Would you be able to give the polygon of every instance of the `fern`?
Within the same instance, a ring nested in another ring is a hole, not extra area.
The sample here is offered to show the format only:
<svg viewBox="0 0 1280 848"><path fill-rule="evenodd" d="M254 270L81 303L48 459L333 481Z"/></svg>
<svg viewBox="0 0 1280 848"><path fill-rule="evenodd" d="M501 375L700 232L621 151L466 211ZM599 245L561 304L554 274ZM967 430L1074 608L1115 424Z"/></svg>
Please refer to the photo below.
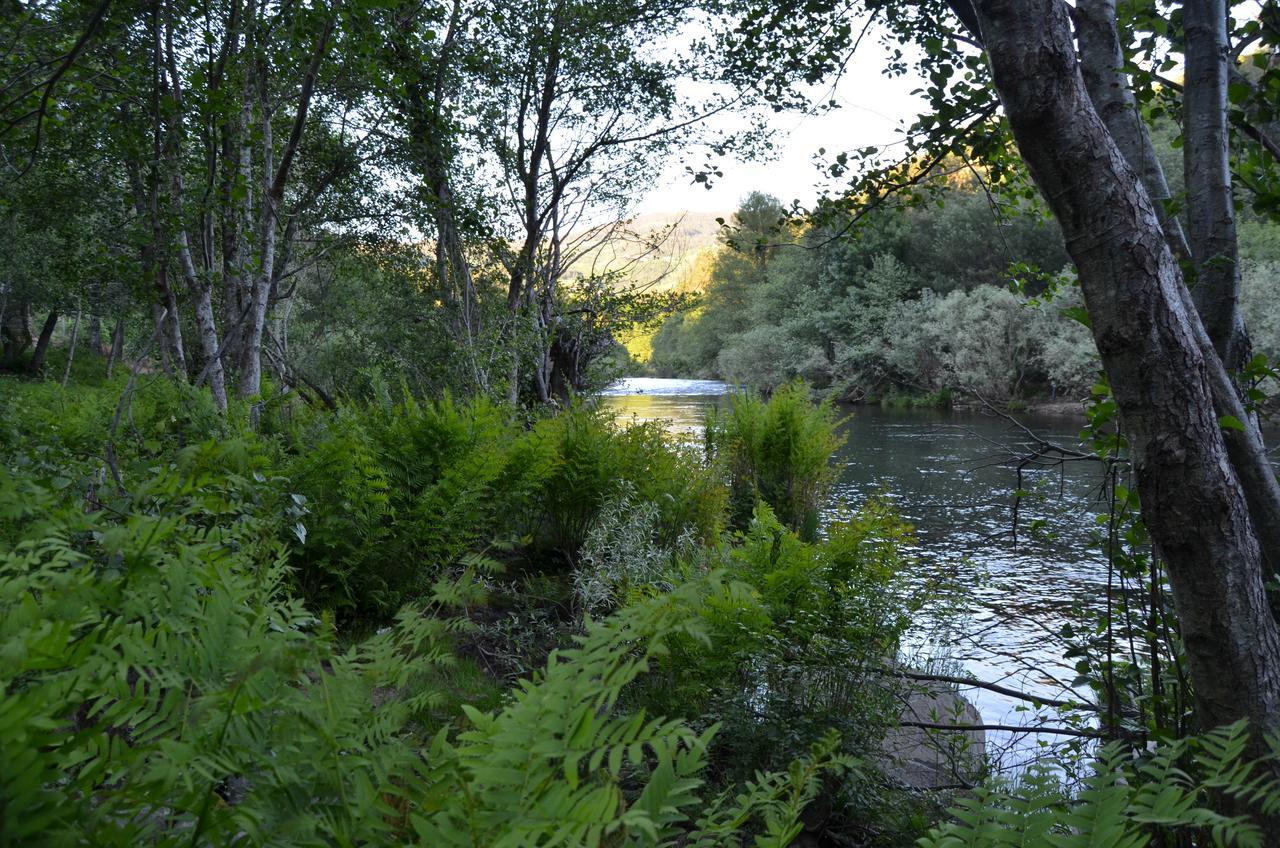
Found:
<svg viewBox="0 0 1280 848"><path fill-rule="evenodd" d="M1136 760L1118 743L1100 749L1092 773L1073 797L1066 797L1053 775L1042 771L1029 777L1016 795L983 789L951 810L954 820L919 841L920 848L959 848L963 846L1052 846L1056 848L1083 848L1100 845L1133 848L1150 844L1155 834L1207 835L1215 845L1262 846L1265 840L1258 820L1273 817L1280 808L1280 785L1272 766L1280 749L1275 739L1270 742L1273 753L1260 762L1248 760L1249 736L1243 721L1204 734L1163 744L1152 753ZM1246 811L1229 816L1213 806L1225 795Z"/></svg>
<svg viewBox="0 0 1280 848"><path fill-rule="evenodd" d="M387 839L397 831L394 806L383 799L403 797L421 763L403 738L408 721L422 704L403 697L372 711L375 691L420 685L433 668L453 661L446 648L453 623L407 612L395 628L358 647L338 653L329 635L299 602L286 597L286 553L264 538L251 513L227 521L228 506L242 502L226 478L193 477L179 464L135 493L136 503L156 507L156 513L138 511L115 520L62 505L51 490L0 471L0 504L21 538L0 560L0 757L0 844L207 845L247 839L256 844L344 844Z"/></svg>
<svg viewBox="0 0 1280 848"><path fill-rule="evenodd" d="M477 599L476 577L494 565L470 554L430 589L430 607L405 607L390 628L341 651L331 629L289 595L288 552L271 532L272 483L230 473L235 446L209 444L193 449L132 495L132 511L86 513L52 487L0 470L0 523L16 542L0 560L0 845L425 845L737 845L750 834L762 845L781 845L796 832L799 812L819 789L819 775L844 768L833 737L788 772L762 776L737 794L707 800L704 783L714 726L697 732L683 719L656 718L620 707L622 695L676 639L705 640L698 609L709 595L747 600L713 574L589 624L573 646L550 656L543 671L520 684L503 707L487 712L470 706L444 724L437 718L450 699L442 682L458 662L450 646L468 622L447 612Z"/></svg>
<svg viewBox="0 0 1280 848"><path fill-rule="evenodd" d="M541 674L522 684L507 707L491 715L468 709L472 728L452 740L442 734L432 748L433 784L412 824L422 841L432 845L706 845L737 844L749 821L759 819L767 839L758 844L784 844L798 829L798 814L817 791L819 774L846 766L833 752L839 741L833 737L814 749L811 759L782 774L763 776L739 797L711 802L708 812L695 822L692 812L707 807L699 795L715 726L696 734L684 721L649 718L642 712L619 716L615 709L625 687L648 669L651 659L665 652L667 640L678 635L703 639L694 611L707 594L731 591L713 576L624 609L602 622L589 622L576 647L553 654Z"/></svg>

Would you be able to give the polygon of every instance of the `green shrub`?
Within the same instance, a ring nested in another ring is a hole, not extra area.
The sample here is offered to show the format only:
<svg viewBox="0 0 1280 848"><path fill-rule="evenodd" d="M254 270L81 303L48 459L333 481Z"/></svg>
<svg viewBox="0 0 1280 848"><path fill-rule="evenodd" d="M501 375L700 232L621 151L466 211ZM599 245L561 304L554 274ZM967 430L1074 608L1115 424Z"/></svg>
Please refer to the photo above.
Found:
<svg viewBox="0 0 1280 848"><path fill-rule="evenodd" d="M730 517L733 528L746 529L759 500L769 504L782 522L808 540L816 538L820 512L835 476L829 460L841 443L833 408L829 403L811 405L807 387L797 381L778 390L767 401L750 392L733 395L726 410L710 410L706 420L707 456L721 465L728 476L730 491Z"/></svg>
<svg viewBox="0 0 1280 848"><path fill-rule="evenodd" d="M331 633L283 590L287 574L284 551L260 525L269 522L243 478L192 472L193 468L236 461L215 446L204 446L193 462L180 462L137 489L131 511L84 513L82 503L39 483L0 470L0 516L21 538L0 559L0 753L0 843L7 845L98 845L347 844L385 841L396 831L395 804L405 796L418 765L417 755L397 738L406 722L430 703L433 690L421 688L433 664L448 660L441 647L453 623L406 613L396 628L351 651L336 653ZM375 691L404 686L419 694L371 709Z"/></svg>
<svg viewBox="0 0 1280 848"><path fill-rule="evenodd" d="M828 787L824 799L836 830L865 818L871 799L884 796L876 765L883 728L897 718L892 693L880 685L879 672L896 653L899 635L909 622L894 580L906 564L902 551L910 530L886 506L873 502L861 511L831 525L823 543L806 543L780 524L763 503L739 545L721 547L700 561L685 560L687 571L669 578L677 585L707 567L723 573L734 589L706 595L698 608L709 640L675 639L657 674L641 682L634 696L639 704L657 713L687 715L693 722L723 725L710 752L717 779L730 786L757 771L778 768L835 729L842 736L841 750L859 759L859 772L838 786Z"/></svg>
<svg viewBox="0 0 1280 848"><path fill-rule="evenodd" d="M878 402L880 406L888 408L933 409L950 409L953 402L953 393L951 389L945 387L935 391L924 393L909 393L891 389L879 397Z"/></svg>
<svg viewBox="0 0 1280 848"><path fill-rule="evenodd" d="M709 798L699 793L715 726L696 734L685 720L650 719L642 712L620 714L617 705L625 687L644 674L672 637L702 638L693 612L708 591L729 592L712 577L623 609L601 623L590 622L575 648L554 653L543 672L522 685L508 706L493 715L467 709L473 728L451 741L440 735L430 753L439 780L427 791L421 814L412 817L418 836L428 845L628 844L633 845L737 845L750 823L759 845L786 846L800 833L799 814L820 789L822 772L847 769L851 762L833 753L838 740L829 733L784 773L757 776L736 791Z"/></svg>
<svg viewBox="0 0 1280 848"><path fill-rule="evenodd" d="M548 465L526 446L515 448L524 439L502 410L482 400L462 407L448 398L422 404L411 399L390 407L349 407L326 419L318 432L295 433L286 474L311 515L295 559L301 584L312 603L342 611L345 620L367 623L385 622L404 602L421 596L442 571L498 540L499 531L533 494Z"/></svg>

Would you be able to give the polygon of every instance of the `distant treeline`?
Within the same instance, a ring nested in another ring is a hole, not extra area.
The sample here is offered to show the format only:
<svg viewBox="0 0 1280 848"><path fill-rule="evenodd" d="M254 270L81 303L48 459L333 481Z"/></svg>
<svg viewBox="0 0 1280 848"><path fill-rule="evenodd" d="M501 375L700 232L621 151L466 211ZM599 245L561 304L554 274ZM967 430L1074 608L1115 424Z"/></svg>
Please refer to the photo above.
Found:
<svg viewBox="0 0 1280 848"><path fill-rule="evenodd" d="M1034 210L1007 205L989 196L975 179L951 176L937 190L937 203L873 212L854 224L848 211L803 224L788 223L780 202L757 192L746 198L714 248L688 272L680 287L702 292L698 305L671 316L654 336L648 367L661 376L728 378L770 390L798 376L841 400L865 400L905 394L943 398L951 391L975 391L993 399L1082 396L1099 377L1096 351L1057 225ZM1241 230L1245 311L1255 350L1274 356L1280 352L1279 234L1273 225L1246 220Z"/></svg>

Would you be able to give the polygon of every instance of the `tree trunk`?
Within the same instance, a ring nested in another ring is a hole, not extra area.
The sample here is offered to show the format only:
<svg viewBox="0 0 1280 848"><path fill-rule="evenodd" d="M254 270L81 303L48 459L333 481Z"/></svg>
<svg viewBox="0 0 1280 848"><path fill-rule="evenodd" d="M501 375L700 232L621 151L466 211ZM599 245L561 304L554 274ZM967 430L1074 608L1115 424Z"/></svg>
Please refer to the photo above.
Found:
<svg viewBox="0 0 1280 848"><path fill-rule="evenodd" d="M112 378L114 365L122 358L124 349L125 322L123 314L117 318L113 331L111 343L108 355L106 371L106 377L109 382Z"/></svg>
<svg viewBox="0 0 1280 848"><path fill-rule="evenodd" d="M47 317L38 336L32 357L27 366L28 372L33 375L38 375L43 367L52 336L59 317L58 309L54 308Z"/></svg>
<svg viewBox="0 0 1280 848"><path fill-rule="evenodd" d="M272 193L274 149L272 130L271 112L266 103L264 94L261 104L263 114L262 133L264 187L262 205L260 267L253 283L247 324L243 331L243 354L240 366L240 397L249 398L260 394L262 361L261 348L275 259L275 248L277 225L277 207Z"/></svg>
<svg viewBox="0 0 1280 848"><path fill-rule="evenodd" d="M1205 328L1229 374L1237 375L1249 358L1249 346L1239 306L1240 276L1230 168L1227 89L1231 60L1225 0L1197 0L1183 4L1186 68L1183 96L1183 145L1187 198L1187 220L1195 272L1191 293Z"/></svg>
<svg viewBox="0 0 1280 848"><path fill-rule="evenodd" d="M2 338L4 365L7 370L17 370L19 359L33 341L30 325L31 311L30 303L25 300L19 300L7 310L0 331Z"/></svg>
<svg viewBox="0 0 1280 848"><path fill-rule="evenodd" d="M1168 213L1165 204L1172 195L1123 69L1124 59L1117 28L1115 0L1082 0L1077 4L1075 17L1082 74L1089 96L1115 142L1152 198L1168 243L1179 260L1188 263L1194 262L1193 251L1177 217ZM1245 413L1236 387L1221 360L1206 354L1206 365L1210 367L1216 413L1242 422L1244 429L1224 431L1228 454L1242 484L1269 575L1280 575L1280 489L1255 417ZM1232 314L1219 319L1219 326L1228 329L1230 336L1214 340L1194 325L1202 351L1233 349L1238 357L1249 347L1238 310L1238 273L1218 273L1211 267L1209 276L1201 278L1202 293L1195 306L1205 324L1205 311L1224 308ZM1198 94L1187 107L1214 112L1206 98ZM1219 87L1215 96L1221 98L1220 117L1225 120L1225 89ZM1202 212L1192 219L1197 226L1207 226L1206 217L1215 217ZM1197 250L1211 249L1221 238L1198 244ZM1219 297L1209 297L1211 286L1228 289ZM1234 223L1230 223L1232 246L1226 250L1234 256ZM1217 180L1230 180L1229 173L1219 170ZM1217 150L1207 145L1210 154L1218 161ZM1180 291L1185 301L1190 296L1184 286ZM1273 609L1280 603L1279 595L1272 601ZM1202 139L1197 146L1207 147Z"/></svg>
<svg viewBox="0 0 1280 848"><path fill-rule="evenodd" d="M1153 146L1128 80L1123 71L1125 60L1117 28L1116 0L1078 0L1075 18L1083 80L1096 110L1131 167L1136 171L1154 204L1171 247L1180 259L1191 261L1191 250L1178 217L1169 214L1166 205L1172 196L1163 168Z"/></svg>
<svg viewBox="0 0 1280 848"><path fill-rule="evenodd" d="M96 355L100 356L105 355L105 350L103 342L102 327L102 322L99 315L95 314L90 316L89 323L87 330L87 343L88 349Z"/></svg>
<svg viewBox="0 0 1280 848"><path fill-rule="evenodd" d="M227 408L227 397L214 311L211 298L211 287L207 280L201 280L195 267L186 230L182 229L178 234L178 246L179 256L188 287L194 302L196 325L200 334L202 356L212 397L219 412L225 412Z"/></svg>
<svg viewBox="0 0 1280 848"><path fill-rule="evenodd" d="M76 348L81 320L81 310L78 309L76 315L69 344L67 357L61 382L61 386L65 388L68 383Z"/></svg>
<svg viewBox="0 0 1280 848"><path fill-rule="evenodd" d="M253 230L253 189L251 131L253 112L253 74L247 69L238 129L239 135L238 169L237 184L241 194L239 205L232 216L236 234L233 261L235 273L225 281L224 311L226 322L226 351L223 361L228 364L244 362L244 329L254 283L251 234ZM252 11L255 4L249 3L249 26L253 23ZM252 49L252 44L246 35L246 54Z"/></svg>
<svg viewBox="0 0 1280 848"><path fill-rule="evenodd" d="M170 377L183 382L187 377L187 365L176 296L168 280L167 257L156 265L156 282L160 301L153 305L153 314L161 331L162 349L162 362Z"/></svg>
<svg viewBox="0 0 1280 848"><path fill-rule="evenodd" d="M1241 484L1230 461L1214 404L1213 364L1197 340L1204 332L1195 313L1188 308L1180 267L1167 243L1156 208L1094 108L1079 70L1066 5L1055 0L979 0L976 7L995 82L1023 158L1061 225L1080 280L1097 345L1128 430L1145 521L1166 560L1201 721L1209 727L1247 716L1256 735L1280 725L1280 635L1263 591L1262 556Z"/></svg>

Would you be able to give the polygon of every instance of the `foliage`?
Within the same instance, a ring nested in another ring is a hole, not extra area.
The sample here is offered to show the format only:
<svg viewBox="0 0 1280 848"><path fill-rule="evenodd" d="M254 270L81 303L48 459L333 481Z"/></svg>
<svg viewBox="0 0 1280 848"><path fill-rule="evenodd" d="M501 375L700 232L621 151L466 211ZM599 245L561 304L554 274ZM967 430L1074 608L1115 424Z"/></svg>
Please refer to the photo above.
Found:
<svg viewBox="0 0 1280 848"><path fill-rule="evenodd" d="M603 505L583 545L580 565L574 572L574 591L581 608L590 613L611 609L637 589L671 587L664 579L664 572L672 568L678 554L688 555L693 547L692 527L680 536L673 550L664 547L654 540L660 532L659 510L653 501L637 501L634 484L622 480L614 494Z"/></svg>
<svg viewBox="0 0 1280 848"><path fill-rule="evenodd" d="M312 844L381 841L396 832L395 806L403 800L418 757L399 738L406 721L430 708L437 694L424 680L449 659L445 645L457 623L405 611L394 628L359 647L337 652L331 630L283 592L287 571L283 548L270 537L271 500L255 504L254 482L234 474L212 475L201 466L236 466L234 450L208 444L191 448L112 512L89 512L44 481L0 470L2 521L16 541L0 561L4 692L0 737L6 767L1 788L4 844L221 844L246 837L257 843ZM376 690L414 692L371 710Z"/></svg>
<svg viewBox="0 0 1280 848"><path fill-rule="evenodd" d="M830 832L838 833L888 818L875 806L882 789L877 769L880 734L896 715L891 690L880 685L877 673L896 651L898 638L907 624L906 605L895 581L906 564L903 552L910 530L883 504L873 503L828 526L824 542L810 545L779 524L767 505L762 504L740 544L722 547L703 560L684 560L681 569L715 568L750 591L748 595L711 594L702 601L699 614L710 636L709 644L686 638L672 642L671 654L660 661L662 674L642 683L636 695L641 705L663 713L679 707L702 722L723 724L712 749L718 780L733 784L759 770L771 770L801 754L833 728L841 732L842 750L858 759L858 773L824 793Z"/></svg>
<svg viewBox="0 0 1280 848"><path fill-rule="evenodd" d="M885 359L890 368L918 379L926 390L949 388L967 389L1001 400L1016 396L1026 378L1033 361L1034 326L1022 300L1009 291L984 286L969 292L957 291L941 297L925 291L919 300L904 302L894 309L885 325L885 336L893 340Z"/></svg>
<svg viewBox="0 0 1280 848"><path fill-rule="evenodd" d="M725 796L709 803L697 793L715 728L695 734L684 721L647 720L645 714L613 715L623 688L647 670L652 659L665 651L665 640L680 635L698 635L689 613L707 591L724 591L713 582L696 582L622 611L602 623L589 622L576 647L552 654L543 673L522 684L509 705L494 715L466 710L474 728L459 735L454 743L439 735L431 751L434 782L412 824L425 844L490 845L559 843L594 846L622 838L635 845L720 845L758 816L763 826L756 844L786 846L799 831L798 813L817 792L822 772L849 764L844 758L834 756L835 738L829 737L813 747L811 760L797 763L787 775L763 777L735 797Z"/></svg>
<svg viewBox="0 0 1280 848"><path fill-rule="evenodd" d="M221 416L206 393L154 376L141 381L126 403L113 442L119 483L109 474L103 453L124 381L67 391L50 382L0 382L0 400L25 413L0 429L0 450L24 465L33 465L80 491L98 492L147 480L174 450L210 439L234 439L249 474L261 476L278 509L277 531L290 542L291 581L314 608L335 611L340 627L369 628L390 622L402 604L424 596L439 576L477 556L499 555L559 571L575 562L599 512L621 481L630 481L638 504L649 504L656 514L655 544L670 549L686 533L704 542L718 537L727 495L717 472L702 463L695 449L671 442L657 423L619 429L606 413L581 405L523 428L504 409L482 399L471 402L406 400L348 404L331 414L282 396L266 399L258 407L259 432L251 429L248 405L236 402Z"/></svg>
<svg viewBox="0 0 1280 848"><path fill-rule="evenodd" d="M0 678L5 681L0 710L0 811L4 844L190 845L251 844L596 844L621 838L634 845L728 845L751 835L757 845L787 845L800 829L798 816L828 775L849 767L832 735L818 741L803 760L718 795L706 793L703 776L715 730L622 710L619 697L677 637L706 642L697 611L708 594L731 597L737 592L713 575L623 609L603 622L588 623L576 647L558 652L497 711L455 706L460 665L451 646L469 624L449 611L475 601L478 572L470 567L436 583L423 606L405 606L392 626L346 649L338 649L332 627L287 594L287 553L273 530L276 501L258 494L264 484L234 471L243 465L234 446L208 443L184 451L169 468L108 510L84 512L78 492L0 467L0 526L14 543L0 559Z"/></svg>
<svg viewBox="0 0 1280 848"><path fill-rule="evenodd" d="M494 406L481 401L462 408L447 398L435 403L406 402L388 407L349 408L313 424L319 432L296 433L285 473L303 505L312 515L296 555L300 585L314 603L341 610L358 620L383 620L408 599L421 595L437 575L498 539L503 507L518 501L542 466L515 463L522 455L510 448L516 436L512 423Z"/></svg>
<svg viewBox="0 0 1280 848"><path fill-rule="evenodd" d="M350 406L327 418L306 417L290 426L285 445L290 458L283 470L300 505L312 513L295 554L299 582L312 602L341 611L345 621L383 622L405 601L421 595L437 575L473 555L523 544L539 566L575 562L600 510L622 480L631 482L639 500L656 510L657 544L670 547L686 531L704 539L714 538L722 522L724 493L715 475L695 460L689 450L673 445L656 423L617 429L605 413L578 405L522 431L501 408L482 400L460 405L447 397L437 402L406 401L365 407Z"/></svg>
<svg viewBox="0 0 1280 848"><path fill-rule="evenodd" d="M730 486L730 517L733 527L745 529L759 501L769 504L783 523L797 531L806 541L816 538L819 513L834 476L829 460L839 446L834 409L828 402L815 406L810 403L808 387L796 381L776 391L767 401L750 392L733 395L727 409L709 411L706 426L707 456L724 467Z"/></svg>
<svg viewBox="0 0 1280 848"><path fill-rule="evenodd" d="M725 494L716 475L698 461L695 449L671 443L659 422L638 423L617 431L605 411L579 404L536 425L531 438L546 445L554 458L552 467L543 484L540 500L546 544L574 563L601 509L622 480L634 487L638 500L656 505L659 531L655 542L669 548L689 529L702 541L715 538L721 525Z"/></svg>
<svg viewBox="0 0 1280 848"><path fill-rule="evenodd" d="M917 843L924 848L1013 845L1064 848L1092 845L1139 846L1158 840L1203 836L1216 845L1262 846L1268 835L1259 820L1280 814L1280 785L1271 769L1277 745L1272 742L1272 754L1262 762L1250 760L1249 734L1242 722L1160 745L1151 752L1133 757L1120 743L1103 747L1093 764L1093 772L1071 796L1066 796L1053 773L1041 771L1029 776L1015 792L980 789L951 811L956 820L936 829ZM1230 815L1219 811L1221 798L1228 798L1241 811Z"/></svg>
<svg viewBox="0 0 1280 848"><path fill-rule="evenodd" d="M1030 298L1008 294L1012 266L1059 269L1064 261L1059 232L1026 208L993 209L977 183L943 171L933 177L940 205L908 208L883 207L845 219L830 214L775 236L768 251L745 256L731 240L715 255L706 277L702 304L670 318L653 338L652 366L658 373L676 376L715 376L771 390L799 376L833 396L855 400L967 388L1004 400L1024 392L1080 392L1093 382L1092 343L1087 333L1052 308L1033 317L1021 308ZM1026 294L1040 294L1035 285Z"/></svg>

